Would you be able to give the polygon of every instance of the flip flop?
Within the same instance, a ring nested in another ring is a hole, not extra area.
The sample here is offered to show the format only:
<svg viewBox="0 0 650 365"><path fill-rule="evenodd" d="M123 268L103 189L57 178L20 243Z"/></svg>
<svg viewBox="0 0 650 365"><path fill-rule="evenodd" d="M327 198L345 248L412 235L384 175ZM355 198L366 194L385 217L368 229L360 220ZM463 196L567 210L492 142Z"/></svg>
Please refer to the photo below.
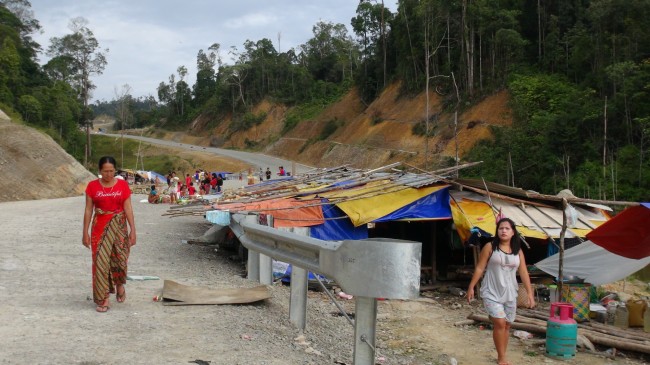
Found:
<svg viewBox="0 0 650 365"><path fill-rule="evenodd" d="M122 294L119 293L119 289L116 293L116 301L120 303L124 303L126 299L126 291L124 286L122 284L121 289L122 287Z"/></svg>
<svg viewBox="0 0 650 365"><path fill-rule="evenodd" d="M97 306L96 309L97 312L100 313L106 313L111 308L108 306Z"/></svg>

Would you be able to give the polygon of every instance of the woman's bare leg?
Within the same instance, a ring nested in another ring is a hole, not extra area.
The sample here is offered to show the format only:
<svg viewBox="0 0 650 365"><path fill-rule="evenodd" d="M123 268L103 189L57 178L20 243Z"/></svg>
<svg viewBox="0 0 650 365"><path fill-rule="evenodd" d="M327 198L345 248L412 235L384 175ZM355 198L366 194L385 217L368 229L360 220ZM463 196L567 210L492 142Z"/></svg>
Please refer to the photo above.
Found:
<svg viewBox="0 0 650 365"><path fill-rule="evenodd" d="M507 348L509 337L510 324L506 322L505 318L496 318L490 317L493 325L493 339L497 352L498 357L497 360L498 364L508 364L506 356Z"/></svg>

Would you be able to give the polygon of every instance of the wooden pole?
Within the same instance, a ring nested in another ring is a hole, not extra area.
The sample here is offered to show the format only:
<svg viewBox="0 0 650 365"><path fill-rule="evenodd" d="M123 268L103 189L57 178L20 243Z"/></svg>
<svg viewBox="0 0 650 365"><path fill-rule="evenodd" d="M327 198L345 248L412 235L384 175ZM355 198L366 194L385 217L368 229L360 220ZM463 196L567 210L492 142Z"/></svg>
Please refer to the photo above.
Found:
<svg viewBox="0 0 650 365"><path fill-rule="evenodd" d="M567 228L567 220L566 211L568 204L567 200L563 197L562 202L563 214L563 218L562 227L560 235L559 260L558 278L558 282L557 287L560 299L562 295L563 285L563 271L564 249L564 241Z"/></svg>

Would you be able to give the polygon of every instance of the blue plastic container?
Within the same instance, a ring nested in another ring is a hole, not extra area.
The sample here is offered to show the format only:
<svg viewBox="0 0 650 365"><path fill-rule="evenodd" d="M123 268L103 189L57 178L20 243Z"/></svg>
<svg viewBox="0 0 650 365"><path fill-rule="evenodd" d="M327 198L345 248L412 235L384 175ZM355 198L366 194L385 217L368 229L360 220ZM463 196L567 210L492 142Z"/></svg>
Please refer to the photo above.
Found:
<svg viewBox="0 0 650 365"><path fill-rule="evenodd" d="M577 334L577 324L573 317L573 304L557 302L551 304L550 316L547 322L546 345L546 355L558 359L572 359L576 356Z"/></svg>

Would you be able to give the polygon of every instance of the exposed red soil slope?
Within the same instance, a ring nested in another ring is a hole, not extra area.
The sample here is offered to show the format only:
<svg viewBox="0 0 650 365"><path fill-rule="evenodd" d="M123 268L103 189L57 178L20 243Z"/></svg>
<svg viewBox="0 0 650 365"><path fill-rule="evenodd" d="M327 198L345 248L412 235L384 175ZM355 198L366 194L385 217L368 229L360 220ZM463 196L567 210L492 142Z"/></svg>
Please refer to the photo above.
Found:
<svg viewBox="0 0 650 365"><path fill-rule="evenodd" d="M402 161L418 166L423 165L427 148L425 138L412 134L413 126L425 120L426 98L425 91L413 96L402 95L400 82L388 86L377 99L367 106L363 103L357 91L353 89L314 118L302 121L285 135L281 135L288 107L265 100L254 107L251 112L256 115L265 114L264 120L258 125L247 130L234 133L230 132L231 117L227 117L217 121L202 115L194 121L188 133L174 133L163 137L189 143L239 149L253 148L274 155L316 166L330 166L348 164L357 167L375 167L398 161ZM481 139L491 138L490 125L503 126L512 124L512 116L508 104L509 96L507 91L501 91L482 100L460 113L458 117L457 133L458 151L461 158ZM429 161L442 161L455 155L456 145L454 138L454 113L442 109L443 98L431 90L429 97L429 111L431 127L435 132L428 142ZM337 123L338 129L324 140L319 140L320 133L328 123Z"/></svg>

